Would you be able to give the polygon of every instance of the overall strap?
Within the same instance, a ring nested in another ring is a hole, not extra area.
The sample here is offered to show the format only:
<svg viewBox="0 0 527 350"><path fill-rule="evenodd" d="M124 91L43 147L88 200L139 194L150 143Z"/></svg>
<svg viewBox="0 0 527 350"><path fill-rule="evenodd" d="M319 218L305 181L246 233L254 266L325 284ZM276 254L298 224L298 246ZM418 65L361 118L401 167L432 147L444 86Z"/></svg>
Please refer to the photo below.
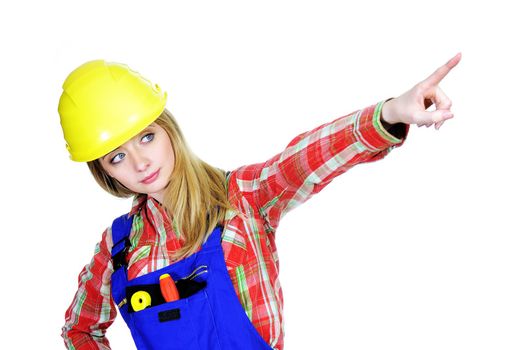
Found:
<svg viewBox="0 0 527 350"><path fill-rule="evenodd" d="M208 236L205 241L202 245L201 250L203 250L201 251L218 249L221 245L222 240L223 226L219 225L218 224Z"/></svg>
<svg viewBox="0 0 527 350"><path fill-rule="evenodd" d="M112 237L114 244L112 248L112 258L114 270L111 280L111 290L114 300L120 308L126 301L125 287L128 280L127 277L127 271L126 254L130 245L129 236L131 229L133 220L133 216L129 218L127 213L113 220L112 227Z"/></svg>
<svg viewBox="0 0 527 350"><path fill-rule="evenodd" d="M129 236L131 229L133 220L133 216L129 218L127 213L113 220L112 227L112 239L113 243L112 252L112 256L114 271L116 271L121 267L126 265L125 259L127 251L130 246Z"/></svg>

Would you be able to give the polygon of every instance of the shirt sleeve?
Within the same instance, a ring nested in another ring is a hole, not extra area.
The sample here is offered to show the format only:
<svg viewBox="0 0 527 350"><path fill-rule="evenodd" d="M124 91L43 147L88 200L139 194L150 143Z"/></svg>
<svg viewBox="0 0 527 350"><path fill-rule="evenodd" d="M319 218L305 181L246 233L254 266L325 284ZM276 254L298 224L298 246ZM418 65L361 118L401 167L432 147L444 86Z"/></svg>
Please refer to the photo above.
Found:
<svg viewBox="0 0 527 350"><path fill-rule="evenodd" d="M111 276L113 272L113 267L111 261L111 251L107 248L112 246L111 237L111 227L104 231L101 242L96 245L94 255L90 263L83 268L78 278L78 289L71 304L65 314L65 324L62 329L62 336L67 349L110 349L109 342L105 336L106 331L116 318L116 309L111 296Z"/></svg>
<svg viewBox="0 0 527 350"><path fill-rule="evenodd" d="M284 150L265 162L240 167L231 174L229 185L229 192L233 185L250 204L264 218L267 232L274 232L278 226L280 219L287 213L320 191L336 177L357 164L376 161L385 157L391 150L402 145L409 131L409 125L400 123L391 125L382 122L380 117L383 104L388 100L384 100L369 107L356 111L297 136L288 144ZM390 133L384 127L389 126Z"/></svg>

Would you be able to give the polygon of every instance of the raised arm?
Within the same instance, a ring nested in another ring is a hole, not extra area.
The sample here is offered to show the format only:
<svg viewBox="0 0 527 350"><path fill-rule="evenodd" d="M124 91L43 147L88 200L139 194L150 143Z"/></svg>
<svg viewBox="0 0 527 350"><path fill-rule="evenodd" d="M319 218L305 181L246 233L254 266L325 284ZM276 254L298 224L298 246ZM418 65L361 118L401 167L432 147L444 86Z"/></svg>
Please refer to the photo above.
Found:
<svg viewBox="0 0 527 350"><path fill-rule="evenodd" d="M439 84L446 76L461 60L461 52L444 64L428 77L400 96L357 111L295 137L287 146L284 151L276 155L266 162L241 167L233 172L229 184L230 188L237 187L250 204L262 215L266 222L268 232L274 232L282 216L317 193L335 178L357 164L375 161L383 158L393 149L402 145L412 124L430 127L433 123L438 130L446 120L453 118L453 114L450 109L452 104L450 100L440 88ZM426 111L433 103L436 110Z"/></svg>
<svg viewBox="0 0 527 350"><path fill-rule="evenodd" d="M237 169L231 174L229 185L232 193L238 193L231 187L236 186L252 206L259 211L266 222L268 232L275 231L282 216L320 191L336 177L357 164L375 161L383 158L394 148L400 146L406 137L409 127L404 124L389 125L381 120L381 113L385 100L376 104L344 116L297 136L280 152L266 162L244 166ZM385 125L392 132L399 135L392 135L386 130Z"/></svg>

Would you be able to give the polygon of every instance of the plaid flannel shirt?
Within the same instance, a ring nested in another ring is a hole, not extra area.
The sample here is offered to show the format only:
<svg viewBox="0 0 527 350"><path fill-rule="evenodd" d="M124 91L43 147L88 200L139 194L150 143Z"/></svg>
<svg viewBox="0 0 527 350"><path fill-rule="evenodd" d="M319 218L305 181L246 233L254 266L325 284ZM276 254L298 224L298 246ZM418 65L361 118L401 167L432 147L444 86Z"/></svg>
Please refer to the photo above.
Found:
<svg viewBox="0 0 527 350"><path fill-rule="evenodd" d="M384 100L376 104L341 117L295 137L284 150L265 162L239 167L228 175L228 199L241 213L228 212L224 224L222 243L226 264L237 295L248 317L261 336L274 349L283 349L283 297L279 279L279 261L275 244L275 234L281 218L288 212L319 192L335 178L357 164L375 161L383 158L393 149L403 144L409 130L409 125L401 124L389 125L381 122L380 115ZM102 239L96 246L93 259L81 272L78 279L78 289L65 315L66 322L62 330L65 346L71 349L111 349L105 332L115 319L117 312L110 291L113 268L111 260L112 235L110 226L103 232ZM153 197L138 194L134 199L131 212L135 216L130 237L131 247L127 256L129 264L128 274L131 279L170 265L169 254L184 245L184 240L171 226L162 207Z"/></svg>

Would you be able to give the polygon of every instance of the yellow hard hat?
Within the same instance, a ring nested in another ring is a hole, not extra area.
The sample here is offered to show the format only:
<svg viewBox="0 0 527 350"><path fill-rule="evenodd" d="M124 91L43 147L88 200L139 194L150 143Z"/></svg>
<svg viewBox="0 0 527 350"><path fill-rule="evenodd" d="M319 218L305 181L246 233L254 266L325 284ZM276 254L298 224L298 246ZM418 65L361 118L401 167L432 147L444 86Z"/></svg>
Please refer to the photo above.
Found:
<svg viewBox="0 0 527 350"><path fill-rule="evenodd" d="M58 109L67 149L72 160L82 162L92 161L112 151L132 138L158 118L164 109L167 95L160 88L124 64L99 60L95 60L84 63L69 74L62 86L63 92L60 98Z"/></svg>

